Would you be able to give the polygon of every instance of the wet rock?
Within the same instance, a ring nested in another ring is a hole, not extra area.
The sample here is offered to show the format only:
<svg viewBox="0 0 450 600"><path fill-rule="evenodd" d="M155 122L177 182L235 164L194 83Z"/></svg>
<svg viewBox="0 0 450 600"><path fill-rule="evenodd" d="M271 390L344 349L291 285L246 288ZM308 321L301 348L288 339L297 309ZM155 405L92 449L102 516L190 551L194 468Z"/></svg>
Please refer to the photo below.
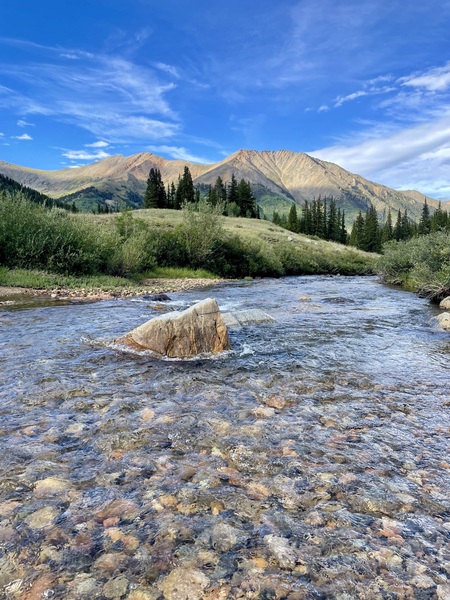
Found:
<svg viewBox="0 0 450 600"><path fill-rule="evenodd" d="M122 499L118 499L113 501L100 511L96 513L95 517L98 522L102 522L110 519L115 517L119 517L121 519L132 519L137 512L137 505L133 501L129 500Z"/></svg>
<svg viewBox="0 0 450 600"><path fill-rule="evenodd" d="M450 331L450 312L444 312L439 315L435 317L433 317L432 322L436 324L439 328L446 331Z"/></svg>
<svg viewBox="0 0 450 600"><path fill-rule="evenodd" d="M156 302L162 302L171 301L171 299L167 294L163 293L157 293L155 294L150 294L144 295L141 297L144 301L145 300Z"/></svg>
<svg viewBox="0 0 450 600"><path fill-rule="evenodd" d="M100 590L100 585L98 581L94 578L86 574L81 574L76 577L73 582L73 587L76 598L85 599L95 598L99 594Z"/></svg>
<svg viewBox="0 0 450 600"><path fill-rule="evenodd" d="M20 578L21 576L21 570L19 570L16 564L12 561L5 557L0 559L0 593L2 589L12 582Z"/></svg>
<svg viewBox="0 0 450 600"><path fill-rule="evenodd" d="M291 570L295 567L297 560L297 553L289 544L288 540L285 538L271 534L264 537L264 541L275 559L281 568Z"/></svg>
<svg viewBox="0 0 450 600"><path fill-rule="evenodd" d="M105 597L113 599L120 598L126 594L128 587L129 583L125 576L121 575L121 576L115 578L108 581L103 587L103 593Z"/></svg>
<svg viewBox="0 0 450 600"><path fill-rule="evenodd" d="M24 520L31 529L42 529L51 526L55 520L58 515L58 511L51 507L45 507L34 512Z"/></svg>
<svg viewBox="0 0 450 600"><path fill-rule="evenodd" d="M124 554L120 553L108 553L102 555L96 560L93 567L101 572L108 573L112 573L122 565L126 558Z"/></svg>
<svg viewBox="0 0 450 600"><path fill-rule="evenodd" d="M222 313L222 317L226 326L229 327L241 327L255 324L272 323L277 321L270 315L259 309L250 309L248 310L237 311L230 313Z"/></svg>
<svg viewBox="0 0 450 600"><path fill-rule="evenodd" d="M211 545L214 550L221 552L226 552L239 543L243 541L246 537L243 532L225 523L220 523L213 528L211 535Z"/></svg>
<svg viewBox="0 0 450 600"><path fill-rule="evenodd" d="M440 308L446 310L450 310L450 296L448 296L441 301L439 305Z"/></svg>
<svg viewBox="0 0 450 600"><path fill-rule="evenodd" d="M160 583L159 588L164 595L165 600L201 600L203 597L203 592L208 585L209 581L205 574L198 570L191 568L177 567Z"/></svg>
<svg viewBox="0 0 450 600"><path fill-rule="evenodd" d="M148 349L160 355L175 358L184 358L191 357L204 353L211 353L216 354L230 348L227 328L222 319L216 299L207 299L196 304L183 312L176 312L156 317L132 331L117 341L139 349Z"/></svg>
<svg viewBox="0 0 450 600"><path fill-rule="evenodd" d="M55 477L49 477L44 479L43 479L36 482L34 488L34 495L38 498L44 498L50 496L57 495L70 489L71 485L67 480Z"/></svg>
<svg viewBox="0 0 450 600"><path fill-rule="evenodd" d="M126 598L126 600L157 600L160 596L159 592L150 590L151 589L138 588L130 593Z"/></svg>

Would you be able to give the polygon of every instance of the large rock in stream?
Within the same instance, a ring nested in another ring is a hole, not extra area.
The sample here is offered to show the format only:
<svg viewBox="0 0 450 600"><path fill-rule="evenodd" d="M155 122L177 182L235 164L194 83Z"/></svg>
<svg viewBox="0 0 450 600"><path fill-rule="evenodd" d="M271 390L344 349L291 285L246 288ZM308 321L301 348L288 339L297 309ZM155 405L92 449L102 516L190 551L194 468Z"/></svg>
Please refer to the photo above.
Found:
<svg viewBox="0 0 450 600"><path fill-rule="evenodd" d="M223 320L216 300L208 298L181 312L173 312L156 317L136 328L117 341L141 350L150 350L160 355L175 358L187 358L196 356L203 353L211 353L216 354L230 348L227 328Z"/></svg>
<svg viewBox="0 0 450 600"><path fill-rule="evenodd" d="M432 319L432 321L436 323L439 328L446 331L450 331L450 312L443 312L437 316Z"/></svg>

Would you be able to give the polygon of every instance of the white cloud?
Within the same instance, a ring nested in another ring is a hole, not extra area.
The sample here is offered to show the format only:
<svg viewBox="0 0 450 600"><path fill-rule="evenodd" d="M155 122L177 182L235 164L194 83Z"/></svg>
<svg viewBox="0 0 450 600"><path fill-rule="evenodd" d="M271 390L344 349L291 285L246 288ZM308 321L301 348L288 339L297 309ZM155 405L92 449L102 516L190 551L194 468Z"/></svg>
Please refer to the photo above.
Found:
<svg viewBox="0 0 450 600"><path fill-rule="evenodd" d="M16 125L20 127L34 126L34 124L32 123L30 123L23 119L21 119L17 121Z"/></svg>
<svg viewBox="0 0 450 600"><path fill-rule="evenodd" d="M66 150L62 155L67 158L73 160L100 160L108 157L111 155L101 150L95 152L91 152L83 150Z"/></svg>
<svg viewBox="0 0 450 600"><path fill-rule="evenodd" d="M399 79L399 81L402 85L417 88L423 88L429 91L445 91L450 85L450 62L443 67L434 68L423 74L417 75L419 74L413 75Z"/></svg>
<svg viewBox="0 0 450 600"><path fill-rule="evenodd" d="M107 142L103 141L99 141L89 144L85 144L85 147L100 148L104 148L109 146L109 144Z"/></svg>
<svg viewBox="0 0 450 600"><path fill-rule="evenodd" d="M0 132L0 137L4 136L5 134Z"/></svg>
<svg viewBox="0 0 450 600"><path fill-rule="evenodd" d="M157 146L148 146L148 150L157 154L161 153L169 155L172 159L183 160L190 162L204 164L212 163L214 161L204 158L193 155L190 151L183 147L170 146L166 145L161 145Z"/></svg>
<svg viewBox="0 0 450 600"><path fill-rule="evenodd" d="M448 181L448 174L450 166L450 111L441 118L424 123L416 124L382 135L375 133L371 138L366 130L353 144L339 144L311 152L314 156L337 164L352 172L394 188L415 189L435 197L445 198L448 194L442 182Z"/></svg>
<svg viewBox="0 0 450 600"><path fill-rule="evenodd" d="M174 66L163 63L156 63L155 66L158 69L164 72L168 73L178 79L180 78L180 74L179 74L177 69Z"/></svg>
<svg viewBox="0 0 450 600"><path fill-rule="evenodd" d="M14 40L9 42L34 51L38 48L51 56L46 62L32 62L15 65L0 64L0 75L25 81L30 92L27 96L18 91L0 86L0 105L18 111L22 115L40 114L53 117L57 120L73 124L89 131L100 139L106 138L110 141L123 143L138 141L143 144L171 137L181 129L180 117L172 110L166 99L167 94L175 88L175 84L163 82L157 69L138 65L131 61L116 55L100 54L96 56L85 52L41 46L31 43ZM61 61L61 50L76 54L77 60Z"/></svg>
<svg viewBox="0 0 450 600"><path fill-rule="evenodd" d="M13 139L22 140L26 140L28 141L34 139L26 133L19 136L12 136Z"/></svg>

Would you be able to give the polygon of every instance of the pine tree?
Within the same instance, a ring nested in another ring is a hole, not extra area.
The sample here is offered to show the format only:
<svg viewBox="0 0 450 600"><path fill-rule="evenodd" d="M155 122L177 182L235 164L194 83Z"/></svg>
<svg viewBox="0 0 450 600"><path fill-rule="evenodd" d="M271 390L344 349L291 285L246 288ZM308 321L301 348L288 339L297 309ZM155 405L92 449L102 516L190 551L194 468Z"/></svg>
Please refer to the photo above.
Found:
<svg viewBox="0 0 450 600"><path fill-rule="evenodd" d="M167 205L167 197L166 192L159 169L155 168L151 168L147 182L147 186L143 203L144 208L165 208Z"/></svg>
<svg viewBox="0 0 450 600"><path fill-rule="evenodd" d="M238 185L234 173L232 173L231 180L229 184L228 183L227 196L227 200L229 204L234 203L238 206Z"/></svg>
<svg viewBox="0 0 450 600"><path fill-rule="evenodd" d="M425 235L431 232L431 218L429 209L426 198L422 210L421 218L418 227L418 231L419 235Z"/></svg>
<svg viewBox="0 0 450 600"><path fill-rule="evenodd" d="M372 204L366 214L365 222L363 247L362 249L368 252L372 252L379 253L381 250L381 237L377 214L376 210Z"/></svg>
<svg viewBox="0 0 450 600"><path fill-rule="evenodd" d="M391 240L394 236L394 232L392 224L392 218L390 209L389 208L385 224L384 225L382 230L381 241L382 244L386 243L386 242Z"/></svg>
<svg viewBox="0 0 450 600"><path fill-rule="evenodd" d="M258 218L258 210L255 197L254 197L252 192L250 183L241 178L241 180L237 188L237 204L240 210L240 216L251 218Z"/></svg>
<svg viewBox="0 0 450 600"><path fill-rule="evenodd" d="M189 169L186 165L184 168L183 176L179 179L178 184L176 191L175 198L175 208L182 208L184 203L194 203L196 195L191 174Z"/></svg>
<svg viewBox="0 0 450 600"><path fill-rule="evenodd" d="M360 210L359 213L353 224L352 230L350 236L349 244L358 248L362 249L364 242L365 224L365 220Z"/></svg>
<svg viewBox="0 0 450 600"><path fill-rule="evenodd" d="M297 204L293 203L289 212L287 223L287 229L293 232L298 232L299 228L298 216L297 214L296 205Z"/></svg>

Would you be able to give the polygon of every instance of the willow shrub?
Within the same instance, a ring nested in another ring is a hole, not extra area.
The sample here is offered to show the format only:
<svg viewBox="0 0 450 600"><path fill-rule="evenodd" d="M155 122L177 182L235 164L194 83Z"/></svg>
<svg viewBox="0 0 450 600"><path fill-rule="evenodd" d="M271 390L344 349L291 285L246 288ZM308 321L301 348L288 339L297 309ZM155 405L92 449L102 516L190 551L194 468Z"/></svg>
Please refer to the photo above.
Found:
<svg viewBox="0 0 450 600"><path fill-rule="evenodd" d="M409 240L400 242L392 241L385 244L383 248L383 254L378 261L377 270L382 279L388 283L399 284L430 298L436 301L450 293L450 233L441 231L427 235L415 237Z"/></svg>
<svg viewBox="0 0 450 600"><path fill-rule="evenodd" d="M0 262L9 267L16 267L29 269L44 268L54 272L71 273L93 273L98 271L106 260L103 246L96 230L91 224L76 220L66 211L56 208L49 209L26 200L21 194L5 194L0 195Z"/></svg>

